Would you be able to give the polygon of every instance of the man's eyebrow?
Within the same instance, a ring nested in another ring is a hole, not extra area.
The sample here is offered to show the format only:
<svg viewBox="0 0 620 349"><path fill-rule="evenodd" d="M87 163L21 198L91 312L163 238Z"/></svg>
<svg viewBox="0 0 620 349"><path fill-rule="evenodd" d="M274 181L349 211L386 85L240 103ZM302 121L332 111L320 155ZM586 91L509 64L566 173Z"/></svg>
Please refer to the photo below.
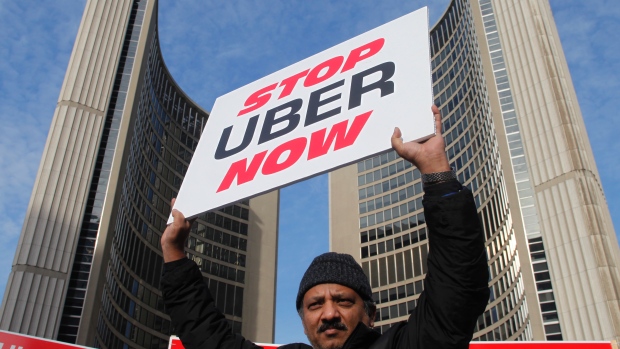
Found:
<svg viewBox="0 0 620 349"><path fill-rule="evenodd" d="M318 295L316 296L312 296L308 298L308 301L311 302L315 302L324 300L326 298L322 295Z"/></svg>
<svg viewBox="0 0 620 349"><path fill-rule="evenodd" d="M349 299L353 300L356 298L352 295L344 292L336 292L338 293L334 293L331 295L333 299L337 300L341 300L345 299L349 300Z"/></svg>

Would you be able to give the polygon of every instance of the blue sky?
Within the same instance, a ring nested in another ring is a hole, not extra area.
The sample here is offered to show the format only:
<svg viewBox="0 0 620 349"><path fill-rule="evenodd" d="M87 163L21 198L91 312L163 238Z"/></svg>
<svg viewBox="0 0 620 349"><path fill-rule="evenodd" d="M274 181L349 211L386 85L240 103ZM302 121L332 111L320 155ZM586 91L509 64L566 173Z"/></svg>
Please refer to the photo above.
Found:
<svg viewBox="0 0 620 349"><path fill-rule="evenodd" d="M430 7L431 25L443 12L449 0L317 1L286 0L274 1L184 1L160 0L160 34L164 58L177 83L199 104L209 111L216 97L397 17L426 5ZM36 1L32 0L0 0L0 289L4 291L41 156L84 6L85 0ZM620 41L612 39L620 30L620 0L550 0L611 212L617 231L620 220L620 185L615 178L620 169L617 152L620 148L620 119L617 114L620 107ZM306 340L294 307L294 300L301 275L314 256L328 250L328 221L327 176L323 175L281 190L281 204L276 329L276 343Z"/></svg>

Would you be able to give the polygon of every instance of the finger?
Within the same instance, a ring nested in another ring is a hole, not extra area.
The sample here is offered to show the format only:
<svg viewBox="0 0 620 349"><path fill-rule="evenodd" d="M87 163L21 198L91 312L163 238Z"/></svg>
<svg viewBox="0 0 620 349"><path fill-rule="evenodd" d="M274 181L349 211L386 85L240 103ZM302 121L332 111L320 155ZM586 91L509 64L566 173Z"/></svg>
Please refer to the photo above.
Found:
<svg viewBox="0 0 620 349"><path fill-rule="evenodd" d="M398 127L395 127L393 134L391 138L391 144L393 149L397 151L398 154L400 149L403 143L402 137L402 133Z"/></svg>
<svg viewBox="0 0 620 349"><path fill-rule="evenodd" d="M442 128L441 115L438 107L434 105L432 107L432 111L434 115L435 122L435 126L436 134L438 135L442 135Z"/></svg>
<svg viewBox="0 0 620 349"><path fill-rule="evenodd" d="M185 218L183 214L178 210L177 209L173 209L172 211L172 215L175 223L177 222L182 224L183 223L185 222Z"/></svg>
<svg viewBox="0 0 620 349"><path fill-rule="evenodd" d="M173 207L176 201L176 198L172 198L171 201L171 205L170 203L171 207Z"/></svg>

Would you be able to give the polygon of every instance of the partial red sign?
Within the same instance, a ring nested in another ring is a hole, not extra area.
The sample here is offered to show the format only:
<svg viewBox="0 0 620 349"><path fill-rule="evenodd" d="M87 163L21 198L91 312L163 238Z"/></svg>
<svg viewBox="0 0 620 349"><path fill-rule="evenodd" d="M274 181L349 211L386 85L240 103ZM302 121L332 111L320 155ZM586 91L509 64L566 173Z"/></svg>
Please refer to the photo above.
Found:
<svg viewBox="0 0 620 349"><path fill-rule="evenodd" d="M563 341L543 342L533 342L479 342L471 343L469 347L471 349L550 349L614 349L611 342L605 342L601 341L593 342L567 342Z"/></svg>
<svg viewBox="0 0 620 349"><path fill-rule="evenodd" d="M597 341L585 342L567 342L563 341L545 342L472 342L469 347L471 349L615 349L610 342ZM184 349L184 348L179 338L175 336L171 336L169 349ZM281 345L275 344L256 343L257 345L262 347L265 349L276 349Z"/></svg>
<svg viewBox="0 0 620 349"><path fill-rule="evenodd" d="M42 338L30 336L22 334L10 332L0 330L0 349L38 349L42 348L49 349L93 349L88 347L71 344Z"/></svg>

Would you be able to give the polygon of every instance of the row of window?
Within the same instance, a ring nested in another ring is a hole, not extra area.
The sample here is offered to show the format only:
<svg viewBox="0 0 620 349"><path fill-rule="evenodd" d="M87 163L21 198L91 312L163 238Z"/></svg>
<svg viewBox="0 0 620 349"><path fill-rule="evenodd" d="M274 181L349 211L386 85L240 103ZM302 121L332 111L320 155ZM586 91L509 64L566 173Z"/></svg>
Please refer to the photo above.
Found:
<svg viewBox="0 0 620 349"><path fill-rule="evenodd" d="M372 288L387 286L399 282L411 279L415 277L421 276L426 273L428 249L428 244L424 244L390 255L362 262L362 268L369 279Z"/></svg>
<svg viewBox="0 0 620 349"><path fill-rule="evenodd" d="M374 301L376 305L382 304L415 296L420 294L423 290L423 280L419 280L407 284L373 293L372 296Z"/></svg>
<svg viewBox="0 0 620 349"><path fill-rule="evenodd" d="M358 176L358 186L362 186L388 177L412 167L413 165L407 161L402 160L380 169L364 174Z"/></svg>
<svg viewBox="0 0 620 349"><path fill-rule="evenodd" d="M406 188L401 189L397 192L385 195L382 197L366 201L359 204L359 213L362 214L394 204L412 197L414 196L423 194L423 191L421 182L418 182L413 185ZM414 176L414 180L416 179Z"/></svg>
<svg viewBox="0 0 620 349"><path fill-rule="evenodd" d="M548 340L562 340L561 328L554 296L549 269L546 258L542 237L529 239L529 247L531 256L536 254L538 258L532 263L541 312L542 314L546 338Z"/></svg>
<svg viewBox="0 0 620 349"><path fill-rule="evenodd" d="M520 265L516 261L516 252L507 263L506 270L505 274L494 282L490 287L490 301L492 302L497 299L501 299L509 290L516 285L519 280L520 272Z"/></svg>
<svg viewBox="0 0 620 349"><path fill-rule="evenodd" d="M222 228L232 232L244 235L248 235L248 223L242 222L223 216L214 212L209 212L202 216L206 222Z"/></svg>
<svg viewBox="0 0 620 349"><path fill-rule="evenodd" d="M163 334L162 337L170 333L171 329L170 321L146 309L134 300L124 295L116 282L116 278L109 273L107 278L108 286L104 290L102 297L102 306L98 326L100 335L103 337L109 325L128 339L135 340L139 334L143 336L148 333L147 338L153 337L163 339L152 335L132 323L129 319L133 319L141 324L145 327ZM135 294L138 294L139 284L138 280L133 280L130 291Z"/></svg>
<svg viewBox="0 0 620 349"><path fill-rule="evenodd" d="M112 297L121 308L127 310L127 305L131 298L127 292L131 294L142 306L146 306L163 312L163 301L161 297L161 292L155 287L146 284L139 279L134 277L127 269L123 267L119 260L118 251L113 248L111 256L111 266L106 274L106 279ZM121 284L126 291L121 290Z"/></svg>
<svg viewBox="0 0 620 349"><path fill-rule="evenodd" d="M378 308L375 317L375 321L383 321L397 318L407 316L412 313L415 308L417 304L417 298L412 300L406 301L401 303L388 306L380 308Z"/></svg>
<svg viewBox="0 0 620 349"><path fill-rule="evenodd" d="M236 235L221 231L210 226L203 224L200 221L195 223L192 227L192 233L193 233L201 237L219 244L243 251L247 251L247 239L243 237L236 236Z"/></svg>
<svg viewBox="0 0 620 349"><path fill-rule="evenodd" d="M380 226L360 233L360 242L363 244L370 241L379 240L385 237L400 233L417 226L425 223L423 213L420 220L419 215L415 215L396 222L390 223L384 226ZM422 228L423 232L419 233L425 235L427 234L425 228Z"/></svg>
<svg viewBox="0 0 620 349"><path fill-rule="evenodd" d="M423 209L421 197L398 206L366 216L360 217L359 227L363 228L377 224L404 216L417 210ZM423 212L417 214L417 218L413 219L410 224L414 224L415 227L418 224L423 224L425 220Z"/></svg>
<svg viewBox="0 0 620 349"><path fill-rule="evenodd" d="M126 343L126 342L130 336L133 342L145 348L162 349L167 349L169 340L163 339L141 330L130 323L126 323L126 331L127 335L124 340L122 339L108 327L107 319L100 312L98 319L97 331L93 347L98 348L129 348Z"/></svg>
<svg viewBox="0 0 620 349"><path fill-rule="evenodd" d="M201 254L218 260L227 263L238 266L245 267L246 261L246 256L242 253L238 253L216 245L203 241L192 236L191 235L188 239L186 246L190 249L195 251Z"/></svg>
<svg viewBox="0 0 620 349"><path fill-rule="evenodd" d="M449 8L440 21L433 29L431 32L431 55L434 56L438 52L449 51L449 45L445 42L449 41L455 30L462 30L463 27L456 24L460 21L469 20L469 17L463 14L464 10L462 2L458 2Z"/></svg>
<svg viewBox="0 0 620 349"><path fill-rule="evenodd" d="M218 209L222 212L244 220L249 220L249 211L247 208L238 206L239 205L231 205ZM246 201L244 202L247 202L246 206L250 202Z"/></svg>
<svg viewBox="0 0 620 349"><path fill-rule="evenodd" d="M418 170L414 170L406 173L377 184L364 188L359 189L358 195L358 199L361 200L377 195L381 194L390 190L395 189L399 187L409 183L421 177Z"/></svg>
<svg viewBox="0 0 620 349"><path fill-rule="evenodd" d="M521 337L511 338L516 334L525 329L524 327L528 326L529 321L527 317L523 315L523 308L521 308L514 316L507 319L507 321L501 324L497 327L490 331L478 337L477 340L486 341L529 340L528 338L531 338L531 334Z"/></svg>
<svg viewBox="0 0 620 349"><path fill-rule="evenodd" d="M243 284L245 280L245 271L236 267L224 265L216 262L204 257L191 253L187 253L189 258L193 260L199 267L204 273L215 276L235 282Z"/></svg>
<svg viewBox="0 0 620 349"><path fill-rule="evenodd" d="M509 266L508 262L512 261L512 256L514 256L516 249L516 242L514 239L514 235L511 234L511 238L509 245L505 245L503 249L501 249L495 253L490 253L490 244L487 248L487 254L489 257L491 262L489 266L490 272L490 276L491 280L495 279L499 275ZM497 238L493 240L493 243L498 242L499 238L498 236ZM505 227L502 231L509 229Z"/></svg>
<svg viewBox="0 0 620 349"><path fill-rule="evenodd" d="M217 280L211 277L204 277L205 283L206 283L218 309L228 316L242 317L243 304L244 288L240 286L234 285L228 282ZM205 267L209 262L211 266L218 264L201 258L188 252L188 258L196 262L202 271L210 276L217 276L223 279L227 279L234 282L235 281L235 269L224 266L220 266L224 272L219 273L214 270L205 270ZM237 273L241 272L244 273L243 271L237 269ZM244 283L242 279L240 283ZM232 274L226 274L232 272ZM227 277L231 275L233 277Z"/></svg>
<svg viewBox="0 0 620 349"><path fill-rule="evenodd" d="M493 338L490 340L504 341L509 339L521 330L521 328L528 325L527 318L526 308L522 306L524 299L523 287L520 278L518 278L512 289L503 300L484 312L478 320L475 330L476 332L481 331L486 328L490 327L498 322L503 322L498 326L481 337L484 341L484 338ZM518 309L514 316L506 317L513 309Z"/></svg>
<svg viewBox="0 0 620 349"><path fill-rule="evenodd" d="M172 81L159 53L158 40L155 36L150 51L148 76L146 80L152 83L156 94L160 100L163 108L162 112L171 117L175 122L169 129L169 134L181 141L183 136L193 136L197 141L202 130L203 118L202 111L191 103ZM187 145L188 149L195 149L196 143L192 142L191 144Z"/></svg>
<svg viewBox="0 0 620 349"><path fill-rule="evenodd" d="M456 50L452 52L447 61L441 66L450 69L445 71L446 75L443 75L444 72L440 70L436 70L432 75L436 75L433 80L433 94L438 99L441 95L448 96L452 95L457 91L454 86L458 86L468 72L469 70L468 65L471 63L466 60L471 59L469 52L469 47L471 43L468 38L462 37L458 41ZM444 90L447 86L451 86L445 92Z"/></svg>
<svg viewBox="0 0 620 349"><path fill-rule="evenodd" d="M136 231L129 222L125 213L127 210L121 209L119 213L119 219L115 228L114 246L118 249L119 256L134 273L145 282L152 285L156 288L159 284L161 271L162 257L148 244L141 238L140 232ZM121 207L124 204L125 198L122 198ZM145 222L140 222L141 227Z"/></svg>
<svg viewBox="0 0 620 349"><path fill-rule="evenodd" d="M380 166L386 164L395 160L399 157L394 150L389 150L389 151L371 158L364 161L357 162L357 167L358 173L360 173Z"/></svg>
<svg viewBox="0 0 620 349"><path fill-rule="evenodd" d="M467 76L472 69L473 63L473 58L469 57L463 57L458 60L459 68L462 64L462 71L458 74L452 72L449 75L450 79L456 77L456 80L450 84L448 88L444 90L441 94L435 96L434 103L439 106L442 106L442 110L454 110L459 103L464 99L466 102L466 107L468 107L471 101L467 102L465 96L469 91L469 86L472 85L475 80L472 76ZM463 85L460 84L464 81Z"/></svg>
<svg viewBox="0 0 620 349"><path fill-rule="evenodd" d="M443 123L444 137L446 145L450 145L454 139L458 138L463 130L468 127L461 125L460 128L458 123L464 120L469 123L474 123L478 128L481 121L476 117L473 116L481 111L476 111L466 107L465 104L460 104L458 108L451 110L448 116L443 119ZM452 131L448 132L452 126L457 125ZM471 133L472 139L474 133L477 133L473 130Z"/></svg>
<svg viewBox="0 0 620 349"><path fill-rule="evenodd" d="M398 250L425 240L427 239L426 227L421 229L406 233L395 237L395 238L386 240L379 243L361 247L361 258L363 259L390 252L394 250Z"/></svg>

